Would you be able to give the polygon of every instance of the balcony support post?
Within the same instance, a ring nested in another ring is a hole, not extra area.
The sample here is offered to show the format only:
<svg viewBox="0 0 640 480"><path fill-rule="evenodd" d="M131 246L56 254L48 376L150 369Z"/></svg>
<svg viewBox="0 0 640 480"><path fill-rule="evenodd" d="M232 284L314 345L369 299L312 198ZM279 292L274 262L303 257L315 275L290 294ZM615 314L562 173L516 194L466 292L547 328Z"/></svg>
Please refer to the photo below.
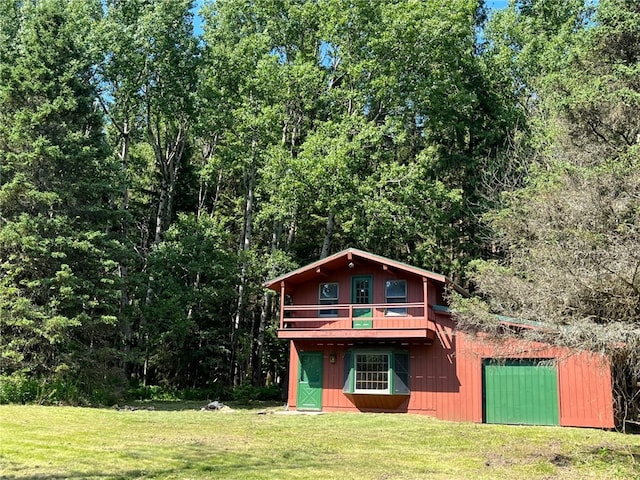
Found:
<svg viewBox="0 0 640 480"><path fill-rule="evenodd" d="M285 283L283 280L280 284L280 329L284 329L284 317L285 297Z"/></svg>
<svg viewBox="0 0 640 480"><path fill-rule="evenodd" d="M423 301L424 303L423 308L423 312L425 323L426 327L427 326L429 325L428 310L428 280L426 277L422 277L423 283Z"/></svg>

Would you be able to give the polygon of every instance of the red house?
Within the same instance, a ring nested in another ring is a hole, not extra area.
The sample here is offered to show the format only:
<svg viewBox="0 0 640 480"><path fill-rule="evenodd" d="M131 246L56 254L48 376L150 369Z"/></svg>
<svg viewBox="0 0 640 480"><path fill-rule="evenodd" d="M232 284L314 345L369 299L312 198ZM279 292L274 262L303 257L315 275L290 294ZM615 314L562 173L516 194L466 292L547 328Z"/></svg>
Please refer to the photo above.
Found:
<svg viewBox="0 0 640 480"><path fill-rule="evenodd" d="M280 293L280 315L279 338L291 340L288 407L303 410L421 413L448 420L496 423L535 424L613 428L614 424L611 371L605 359L595 354L527 342L513 341L498 347L482 338L456 331L443 295L446 287L465 292L442 275L359 250L349 249L269 281L267 287Z"/></svg>

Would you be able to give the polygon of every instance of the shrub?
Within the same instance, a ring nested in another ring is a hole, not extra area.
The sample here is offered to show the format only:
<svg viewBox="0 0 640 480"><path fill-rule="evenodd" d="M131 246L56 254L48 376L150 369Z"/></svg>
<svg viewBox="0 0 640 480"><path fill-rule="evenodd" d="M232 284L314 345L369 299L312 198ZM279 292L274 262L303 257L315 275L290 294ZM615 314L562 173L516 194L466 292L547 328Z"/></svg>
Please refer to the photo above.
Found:
<svg viewBox="0 0 640 480"><path fill-rule="evenodd" d="M177 400L179 399L173 390L157 385L143 385L135 384L129 388L127 392L127 398L133 400L151 400L164 401Z"/></svg>
<svg viewBox="0 0 640 480"><path fill-rule="evenodd" d="M32 403L38 400L40 393L40 386L37 380L29 378L23 374L16 374L12 375L4 375L0 376L0 404L19 403Z"/></svg>
<svg viewBox="0 0 640 480"><path fill-rule="evenodd" d="M231 395L232 399L239 402L247 403L251 401L277 401L281 400L282 394L280 386L275 384L267 386L255 387L249 384L242 384L232 390Z"/></svg>

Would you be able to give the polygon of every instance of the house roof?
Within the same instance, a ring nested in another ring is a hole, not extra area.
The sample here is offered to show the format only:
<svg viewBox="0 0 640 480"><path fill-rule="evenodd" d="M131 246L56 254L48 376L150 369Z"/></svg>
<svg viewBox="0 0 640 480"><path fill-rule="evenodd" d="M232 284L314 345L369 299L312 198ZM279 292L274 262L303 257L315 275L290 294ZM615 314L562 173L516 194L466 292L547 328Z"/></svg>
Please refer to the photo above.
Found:
<svg viewBox="0 0 640 480"><path fill-rule="evenodd" d="M277 291L280 287L280 283L284 281L288 284L299 284L307 281L319 275L323 272L336 270L344 268L348 266L351 261L357 263L359 259L371 262L377 263L390 269L398 270L410 273L420 277L424 277L445 284L449 284L457 291L466 296L469 294L462 288L443 275L400 262L378 255L353 248L350 248L287 273L265 283L266 287Z"/></svg>

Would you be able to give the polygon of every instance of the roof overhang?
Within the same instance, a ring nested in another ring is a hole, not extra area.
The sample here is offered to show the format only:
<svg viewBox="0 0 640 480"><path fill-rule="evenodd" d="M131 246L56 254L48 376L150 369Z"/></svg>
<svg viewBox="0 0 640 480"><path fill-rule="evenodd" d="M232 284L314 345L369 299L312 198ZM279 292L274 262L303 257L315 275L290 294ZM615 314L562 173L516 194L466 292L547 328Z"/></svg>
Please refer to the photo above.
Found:
<svg viewBox="0 0 640 480"><path fill-rule="evenodd" d="M283 281L288 286L301 284L318 277L326 276L330 272L352 267L360 262L372 262L380 265L383 270L387 270L407 273L432 280L440 283L449 285L464 296L469 296L468 292L450 280L446 276L367 252L352 248L350 248L287 273L265 283L266 287L276 291L280 290Z"/></svg>

